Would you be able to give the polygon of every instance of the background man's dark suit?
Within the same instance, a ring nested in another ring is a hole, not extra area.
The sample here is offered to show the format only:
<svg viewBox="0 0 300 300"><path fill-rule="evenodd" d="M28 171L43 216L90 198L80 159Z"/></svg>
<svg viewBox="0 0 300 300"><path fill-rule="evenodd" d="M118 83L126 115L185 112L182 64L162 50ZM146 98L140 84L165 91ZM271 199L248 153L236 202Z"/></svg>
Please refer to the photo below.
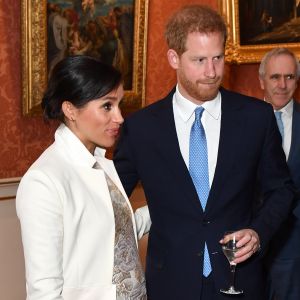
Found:
<svg viewBox="0 0 300 300"><path fill-rule="evenodd" d="M164 99L134 114L125 121L122 134L115 153L115 164L126 192L130 194L140 179L143 186L149 207L152 223L148 244L146 274L149 299L158 300L178 299L193 300L200 299L204 242L207 242L212 264L213 276L217 289L228 286L230 275L228 262L222 252L219 242L223 235L224 231L251 228L259 234L261 245L263 249L288 212L293 195L279 133L271 106L261 101L222 89L222 107L221 128L217 164L205 212L203 212L190 175L181 154L176 133L172 104L173 91ZM237 267L237 286L244 289L243 299L256 300L265 299L262 294L264 279L260 255L256 254ZM258 179L265 198L263 207L255 214L254 206L256 183ZM217 299L228 299L218 292Z"/></svg>
<svg viewBox="0 0 300 300"><path fill-rule="evenodd" d="M294 214L295 214L298 220L299 223L300 221L300 104L296 102L294 102L293 120L292 127L292 140L291 147L287 163L289 167L291 174L293 180L297 191L297 197L296 206L294 210ZM300 238L298 241L298 246L300 250Z"/></svg>
<svg viewBox="0 0 300 300"><path fill-rule="evenodd" d="M300 289L300 240L300 104L294 102L292 125L292 134L290 151L287 162L290 170L291 176L294 182L297 192L296 200L294 204L293 212L283 224L278 232L274 237L270 245L270 251L268 254L268 264L271 264L275 275L278 278L276 282L282 283L276 288L286 290L288 291L283 294L288 295L289 299L298 299L299 292L295 296L289 287L293 284L293 287L297 286L298 292Z"/></svg>

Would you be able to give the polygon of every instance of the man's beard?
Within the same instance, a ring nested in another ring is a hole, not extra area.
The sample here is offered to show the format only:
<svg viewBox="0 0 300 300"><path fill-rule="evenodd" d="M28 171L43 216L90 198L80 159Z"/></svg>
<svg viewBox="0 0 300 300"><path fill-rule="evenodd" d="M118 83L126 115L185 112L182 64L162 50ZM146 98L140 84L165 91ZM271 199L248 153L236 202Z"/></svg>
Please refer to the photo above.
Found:
<svg viewBox="0 0 300 300"><path fill-rule="evenodd" d="M178 77L180 83L188 95L197 101L206 102L204 101L209 101L213 99L217 96L221 82L220 76L216 78L204 81L197 80L196 83L194 83L187 79L185 75L183 73L179 72ZM210 88L201 88L201 85L204 85Z"/></svg>

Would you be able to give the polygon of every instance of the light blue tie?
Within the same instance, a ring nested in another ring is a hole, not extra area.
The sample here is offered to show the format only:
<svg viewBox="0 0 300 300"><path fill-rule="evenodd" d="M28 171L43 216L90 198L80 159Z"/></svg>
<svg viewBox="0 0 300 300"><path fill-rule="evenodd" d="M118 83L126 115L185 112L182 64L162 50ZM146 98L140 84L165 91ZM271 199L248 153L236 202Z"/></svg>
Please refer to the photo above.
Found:
<svg viewBox="0 0 300 300"><path fill-rule="evenodd" d="M282 138L282 142L283 141L284 135L284 127L282 119L282 112L280 111L275 111L275 115L278 127L279 130Z"/></svg>
<svg viewBox="0 0 300 300"><path fill-rule="evenodd" d="M197 107L195 110L195 120L192 126L190 134L189 159L189 171L191 176L199 198L204 212L205 209L210 189L209 184L208 163L207 144L205 132L201 120L202 114L205 108L201 107ZM212 270L208 250L207 245L205 242L204 253L203 274L206 278L210 274Z"/></svg>

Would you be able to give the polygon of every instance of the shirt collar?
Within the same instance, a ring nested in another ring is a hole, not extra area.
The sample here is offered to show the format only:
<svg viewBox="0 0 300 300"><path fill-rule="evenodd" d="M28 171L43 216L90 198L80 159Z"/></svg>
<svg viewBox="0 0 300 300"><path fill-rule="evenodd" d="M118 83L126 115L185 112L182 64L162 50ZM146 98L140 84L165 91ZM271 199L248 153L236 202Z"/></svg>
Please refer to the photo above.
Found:
<svg viewBox="0 0 300 300"><path fill-rule="evenodd" d="M292 100L288 102L284 107L277 111L281 111L284 114L288 116L290 118L292 117L293 111L293 100Z"/></svg>
<svg viewBox="0 0 300 300"><path fill-rule="evenodd" d="M192 117L195 110L195 109L200 106L196 104L187 99L179 92L178 85L176 87L175 98L174 102L178 109L180 115L184 122L186 122ZM218 120L221 114L221 95L219 91L217 95L214 99L205 102L201 105L205 110L208 113L216 120Z"/></svg>

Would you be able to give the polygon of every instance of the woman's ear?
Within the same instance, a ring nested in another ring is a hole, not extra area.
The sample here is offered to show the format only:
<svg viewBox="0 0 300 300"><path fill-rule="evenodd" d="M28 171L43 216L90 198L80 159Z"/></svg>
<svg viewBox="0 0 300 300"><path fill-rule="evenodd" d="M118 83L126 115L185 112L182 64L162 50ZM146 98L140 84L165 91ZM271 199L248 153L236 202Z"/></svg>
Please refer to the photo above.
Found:
<svg viewBox="0 0 300 300"><path fill-rule="evenodd" d="M176 51L172 49L169 49L167 53L167 55L168 61L170 65L173 69L177 70L179 65L179 61L180 59Z"/></svg>
<svg viewBox="0 0 300 300"><path fill-rule="evenodd" d="M63 101L62 106L62 110L64 114L65 118L66 119L71 122L76 120L76 109L74 105L71 102L67 101Z"/></svg>

